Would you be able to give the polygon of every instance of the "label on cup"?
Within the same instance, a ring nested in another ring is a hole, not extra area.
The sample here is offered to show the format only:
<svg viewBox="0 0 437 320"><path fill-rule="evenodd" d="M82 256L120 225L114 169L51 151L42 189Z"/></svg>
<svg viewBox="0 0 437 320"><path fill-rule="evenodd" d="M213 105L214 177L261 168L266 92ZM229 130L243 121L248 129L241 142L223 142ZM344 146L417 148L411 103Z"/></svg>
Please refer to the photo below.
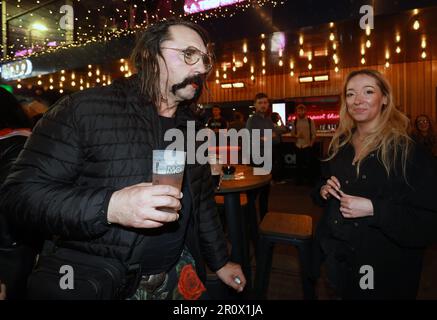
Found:
<svg viewBox="0 0 437 320"><path fill-rule="evenodd" d="M153 174L176 174L184 172L185 162L185 157L186 153L184 151L168 150L153 150Z"/></svg>

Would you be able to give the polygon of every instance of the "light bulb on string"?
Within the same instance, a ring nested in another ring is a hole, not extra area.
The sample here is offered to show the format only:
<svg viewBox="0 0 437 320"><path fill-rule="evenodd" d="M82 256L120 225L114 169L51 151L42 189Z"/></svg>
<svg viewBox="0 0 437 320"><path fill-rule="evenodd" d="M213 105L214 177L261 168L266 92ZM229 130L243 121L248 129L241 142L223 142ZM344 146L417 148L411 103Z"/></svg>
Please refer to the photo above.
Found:
<svg viewBox="0 0 437 320"><path fill-rule="evenodd" d="M366 47L369 48L371 47L371 41L368 39L366 42Z"/></svg>
<svg viewBox="0 0 437 320"><path fill-rule="evenodd" d="M413 28L414 30L418 30L420 28L420 24L419 20L416 19L413 24Z"/></svg>
<svg viewBox="0 0 437 320"><path fill-rule="evenodd" d="M365 32L368 37L371 33L371 30L369 25L367 25L365 31Z"/></svg>
<svg viewBox="0 0 437 320"><path fill-rule="evenodd" d="M337 74L339 70L338 66L337 65L334 70Z"/></svg>
<svg viewBox="0 0 437 320"><path fill-rule="evenodd" d="M424 37L421 42L421 48L424 49L426 48L427 44L426 45L426 40Z"/></svg>

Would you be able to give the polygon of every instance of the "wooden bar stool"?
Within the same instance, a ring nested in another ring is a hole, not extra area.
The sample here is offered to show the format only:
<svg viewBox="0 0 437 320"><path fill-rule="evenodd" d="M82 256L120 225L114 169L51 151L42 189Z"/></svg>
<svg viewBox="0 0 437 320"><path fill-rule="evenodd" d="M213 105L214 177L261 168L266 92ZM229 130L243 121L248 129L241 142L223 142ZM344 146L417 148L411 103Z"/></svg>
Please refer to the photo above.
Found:
<svg viewBox="0 0 437 320"><path fill-rule="evenodd" d="M258 298L265 299L268 287L272 262L272 258L273 248L276 243L284 243L293 245L297 248L299 257L301 272L301 276L304 299L315 299L315 286L310 276L311 264L312 224L312 220L311 216L306 215L272 212L268 212L260 224L260 230L257 257L255 281L255 292Z"/></svg>
<svg viewBox="0 0 437 320"><path fill-rule="evenodd" d="M220 206L224 206L224 196L222 195L215 195L215 199L216 205ZM245 193L241 193L240 196L240 204L243 208L243 206L247 206L247 195Z"/></svg>

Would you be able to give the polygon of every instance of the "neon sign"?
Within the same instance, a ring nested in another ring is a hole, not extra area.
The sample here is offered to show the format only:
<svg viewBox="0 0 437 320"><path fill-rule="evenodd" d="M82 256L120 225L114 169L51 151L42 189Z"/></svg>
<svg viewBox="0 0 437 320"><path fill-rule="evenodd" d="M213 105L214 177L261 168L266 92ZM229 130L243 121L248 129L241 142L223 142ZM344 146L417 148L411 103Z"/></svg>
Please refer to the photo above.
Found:
<svg viewBox="0 0 437 320"><path fill-rule="evenodd" d="M330 112L331 113L322 113L318 114L308 115L308 117L315 121L328 120L339 120L339 114ZM291 117L292 122L293 121L297 118L296 117L295 115Z"/></svg>
<svg viewBox="0 0 437 320"><path fill-rule="evenodd" d="M192 14L201 12L221 7L232 5L238 3L246 1L244 0L185 0L184 11L187 14Z"/></svg>
<svg viewBox="0 0 437 320"><path fill-rule="evenodd" d="M33 66L31 61L28 59L23 59L25 60L16 61L4 64L1 67L1 77L5 80L14 80L16 79L25 77L31 74L33 70Z"/></svg>

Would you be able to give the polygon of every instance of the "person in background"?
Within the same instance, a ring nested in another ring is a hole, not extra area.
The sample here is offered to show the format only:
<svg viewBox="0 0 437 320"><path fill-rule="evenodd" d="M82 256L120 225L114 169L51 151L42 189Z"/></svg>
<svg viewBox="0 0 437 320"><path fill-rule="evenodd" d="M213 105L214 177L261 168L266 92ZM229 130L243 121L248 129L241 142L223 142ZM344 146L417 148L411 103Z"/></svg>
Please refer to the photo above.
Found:
<svg viewBox="0 0 437 320"><path fill-rule="evenodd" d="M229 129L231 129L232 128L237 130L237 131L245 127L244 115L240 112L236 111L233 115L233 122L232 120L229 124Z"/></svg>
<svg viewBox="0 0 437 320"><path fill-rule="evenodd" d="M351 72L347 77L343 88L339 127L331 141L324 178L312 195L314 201L324 207L324 212L318 224L314 238L315 279L320 271L320 264L324 264L328 280L338 298L345 299L415 299L420 282L424 249L437 241L437 204L436 200L437 165L432 156L419 144L413 142L407 132L408 118L394 107L392 90L388 82L378 71L365 69Z"/></svg>
<svg viewBox="0 0 437 320"><path fill-rule="evenodd" d="M5 300L6 298L6 288L5 284L1 283L1 280L0 282L0 300Z"/></svg>
<svg viewBox="0 0 437 320"><path fill-rule="evenodd" d="M283 170L283 166L282 143L282 134L283 134L289 131L287 127L284 124L278 112L272 112L271 117L274 127L273 132L275 133L275 137L273 140L272 151L273 165L272 172L273 184L284 184L287 182L283 178L284 173Z"/></svg>
<svg viewBox="0 0 437 320"><path fill-rule="evenodd" d="M215 132L218 133L220 129L226 129L228 128L228 124L226 120L221 116L221 111L220 107L216 105L217 106L213 106L212 111L212 116L208 121L206 126Z"/></svg>
<svg viewBox="0 0 437 320"><path fill-rule="evenodd" d="M296 138L296 163L297 167L296 174L296 185L302 185L306 178L311 184L316 174L316 168L315 163L316 161L313 150L313 145L316 138L316 129L314 121L306 115L306 105L301 104L296 107L296 118L294 122L294 128L293 132Z"/></svg>
<svg viewBox="0 0 437 320"><path fill-rule="evenodd" d="M434 132L431 120L427 115L423 114L416 117L412 134L412 139L417 143L423 145L426 149L432 153L434 157L437 157L437 137L435 132Z"/></svg>
<svg viewBox="0 0 437 320"><path fill-rule="evenodd" d="M3 282L2 286L7 286L8 290L8 299L20 299L25 297L26 281L34 265L36 255L39 250L38 243L40 242L34 233L26 234L20 233L9 220L4 208L0 205L0 281ZM0 185L2 184L11 170L13 164L17 158L30 134L31 122L23 110L20 104L13 94L0 87ZM4 295L6 291L0 290Z"/></svg>
<svg viewBox="0 0 437 320"><path fill-rule="evenodd" d="M247 120L246 127L249 130L252 138L252 130L256 129L260 130L260 150L264 150L263 146L267 138L265 135L267 130L271 130L272 134L272 141L276 138L274 131L274 126L270 116L270 103L268 97L265 93L257 93L254 99L254 105L256 113ZM256 200L259 198L258 206L259 210L258 214L261 222L268 211L268 201L270 190L270 184L269 184L260 188L247 191L248 203L248 212L257 212L256 207ZM258 237L257 220L257 215L251 214L249 217L250 221L249 226L250 237L256 247ZM250 152L251 156L252 159L252 152ZM272 165L274 162L272 158Z"/></svg>
<svg viewBox="0 0 437 320"><path fill-rule="evenodd" d="M48 110L48 106L42 101L40 99L34 98L36 99L31 99L30 101L26 101L26 103L22 103L22 107L25 112L27 116L31 121L32 129L36 124L42 117L44 113Z"/></svg>

